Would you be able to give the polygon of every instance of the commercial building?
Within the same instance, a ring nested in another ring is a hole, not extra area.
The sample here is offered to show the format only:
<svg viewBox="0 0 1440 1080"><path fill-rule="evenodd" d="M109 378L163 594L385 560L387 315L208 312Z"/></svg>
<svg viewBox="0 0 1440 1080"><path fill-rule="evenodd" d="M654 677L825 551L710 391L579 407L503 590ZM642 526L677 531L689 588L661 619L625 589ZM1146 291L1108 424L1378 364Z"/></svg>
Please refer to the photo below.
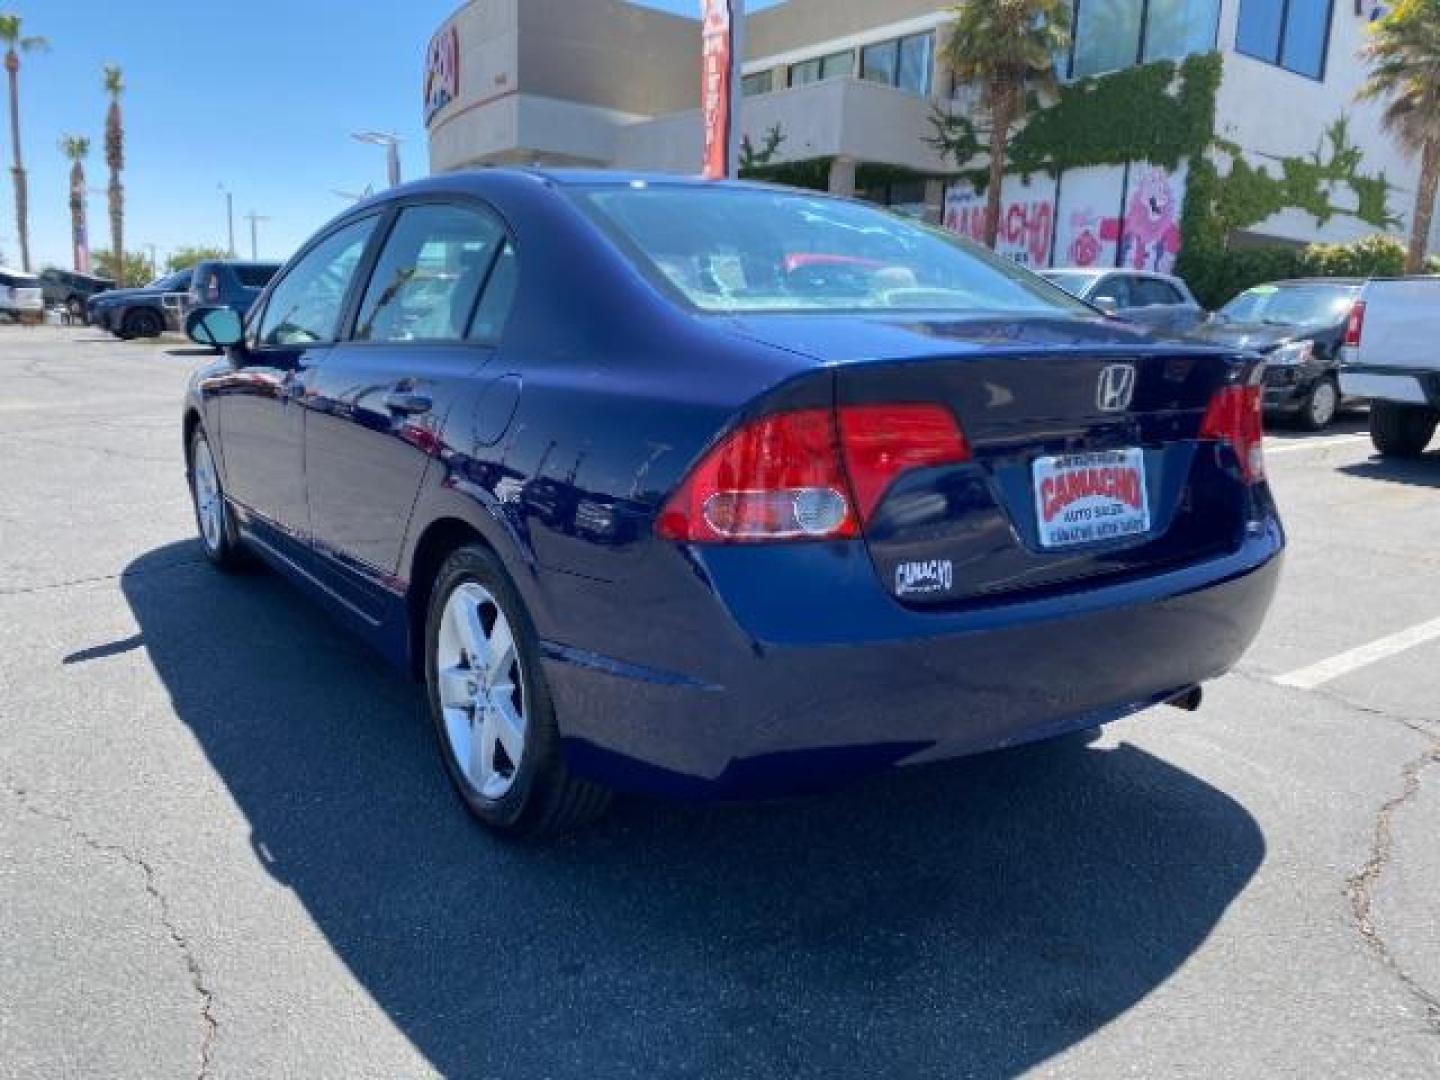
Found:
<svg viewBox="0 0 1440 1080"><path fill-rule="evenodd" d="M1366 74L1358 55L1376 5L1343 0L1076 0L1073 49L1059 64L1068 89L1052 114L1033 121L1011 159L1016 166L1003 191L1001 248L1031 265L1129 263L1168 270L1191 237L1182 230L1182 211L1192 183L1227 244L1346 241L1377 232L1406 233L1420 166L1380 131L1378 106L1353 100ZM426 101L432 168L438 171L495 163L580 164L694 173L702 157L698 21L615 0L470 0L439 30L431 46ZM984 159L959 161L936 145L935 112L955 115L960 129L974 112L973 90L955 86L940 57L951 16L950 0L786 0L747 19L741 128L747 140L746 165L760 175L872 199L973 234L981 226L983 197L972 182Z"/></svg>

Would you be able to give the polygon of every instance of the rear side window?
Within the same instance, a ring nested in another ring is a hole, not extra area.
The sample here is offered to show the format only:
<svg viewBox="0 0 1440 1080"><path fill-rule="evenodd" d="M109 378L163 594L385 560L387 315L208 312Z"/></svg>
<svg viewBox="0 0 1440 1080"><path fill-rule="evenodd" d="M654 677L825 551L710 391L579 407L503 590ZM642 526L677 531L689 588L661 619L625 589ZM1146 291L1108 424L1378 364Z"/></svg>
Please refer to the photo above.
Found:
<svg viewBox="0 0 1440 1080"><path fill-rule="evenodd" d="M241 287L258 289L266 286L279 270L279 265L237 265L234 270Z"/></svg>
<svg viewBox="0 0 1440 1080"><path fill-rule="evenodd" d="M402 210L379 258L364 298L354 332L356 341L397 342L449 342L463 340L477 299L506 236L498 220L480 209L453 205L419 205Z"/></svg>
<svg viewBox="0 0 1440 1080"><path fill-rule="evenodd" d="M497 260L488 280L469 335L471 340L496 345L501 338L514 298L519 280L518 261L513 244L506 243Z"/></svg>
<svg viewBox="0 0 1440 1080"><path fill-rule="evenodd" d="M372 216L346 225L324 239L294 265L271 293L259 327L258 342L260 346L300 346L334 341L347 294L377 220Z"/></svg>

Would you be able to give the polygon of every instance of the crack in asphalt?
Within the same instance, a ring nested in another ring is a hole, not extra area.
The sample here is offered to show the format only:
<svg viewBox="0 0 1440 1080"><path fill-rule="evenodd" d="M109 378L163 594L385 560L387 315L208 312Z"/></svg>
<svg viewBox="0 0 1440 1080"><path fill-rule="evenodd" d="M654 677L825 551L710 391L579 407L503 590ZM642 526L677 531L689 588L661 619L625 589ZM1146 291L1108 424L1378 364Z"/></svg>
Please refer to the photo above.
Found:
<svg viewBox="0 0 1440 1080"><path fill-rule="evenodd" d="M114 857L139 870L143 876L145 891L155 902L161 924L184 962L192 988L200 1000L200 1016L204 1027L197 1080L204 1080L212 1075L213 1052L219 1029L219 1023L214 1013L215 998L189 940L180 930L175 921L169 900L159 887L156 869L147 859L116 844L101 841L91 835L69 816L37 805L26 789L7 779L6 790L25 811L33 816L62 825L85 846L98 853Z"/></svg>
<svg viewBox="0 0 1440 1080"><path fill-rule="evenodd" d="M174 561L161 566L137 570L129 569L115 573L71 579L59 582L29 586L7 587L0 588L0 597L29 595L65 589L82 585L153 575L200 564L206 561L204 556L200 555L187 559Z"/></svg>
<svg viewBox="0 0 1440 1080"><path fill-rule="evenodd" d="M1385 802L1376 814L1370 856L1360 869L1346 879L1345 891L1357 932L1382 964L1425 1009L1426 1018L1433 1033L1440 1035L1440 997L1425 986L1403 965L1377 926L1374 911L1375 891L1386 870L1394 864L1394 816L1419 793L1422 775L1427 768L1440 763L1440 739L1432 722L1352 700L1334 691L1322 688L1300 689L1281 686L1291 692L1312 694L1337 705L1400 726L1429 740L1432 744L1401 769L1401 791ZM1280 686L1274 679L1251 669L1237 668L1232 673L1250 681Z"/></svg>
<svg viewBox="0 0 1440 1080"><path fill-rule="evenodd" d="M1358 932L1382 962L1411 994L1424 1005L1429 1023L1436 1034L1440 1036L1440 997L1425 987L1402 964L1377 926L1374 914L1374 896L1377 885L1394 858L1394 817L1401 808L1414 799L1420 790L1422 773L1429 767L1440 763L1440 740L1436 740L1427 750L1403 767L1401 791L1381 806L1376 819L1370 858L1347 882L1346 890Z"/></svg>

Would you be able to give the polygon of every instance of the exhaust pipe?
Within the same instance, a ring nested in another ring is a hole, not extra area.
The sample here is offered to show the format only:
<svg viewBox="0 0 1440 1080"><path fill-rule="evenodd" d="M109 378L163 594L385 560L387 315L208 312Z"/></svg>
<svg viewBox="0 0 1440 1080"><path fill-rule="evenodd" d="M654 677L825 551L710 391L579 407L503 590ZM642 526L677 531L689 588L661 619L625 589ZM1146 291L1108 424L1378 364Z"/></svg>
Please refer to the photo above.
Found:
<svg viewBox="0 0 1440 1080"><path fill-rule="evenodd" d="M1199 710L1203 702L1204 692L1200 685L1195 685L1165 702L1166 705L1188 712L1195 712Z"/></svg>

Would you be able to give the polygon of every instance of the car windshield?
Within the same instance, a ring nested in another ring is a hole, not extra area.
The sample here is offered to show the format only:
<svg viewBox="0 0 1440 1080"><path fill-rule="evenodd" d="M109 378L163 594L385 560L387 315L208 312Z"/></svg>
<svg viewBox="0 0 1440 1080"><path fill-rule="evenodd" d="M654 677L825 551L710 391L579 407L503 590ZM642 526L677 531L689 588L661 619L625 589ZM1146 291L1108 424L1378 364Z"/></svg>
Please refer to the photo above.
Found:
<svg viewBox="0 0 1440 1080"><path fill-rule="evenodd" d="M1359 292L1359 286L1315 284L1288 286L1265 285L1250 289L1231 301L1218 312L1218 317L1226 322L1253 323L1289 327L1312 328L1332 326L1344 321Z"/></svg>
<svg viewBox="0 0 1440 1080"><path fill-rule="evenodd" d="M708 312L885 311L908 309L1045 314L1091 314L1088 308L1040 278L957 237L852 201L790 191L638 183L577 188L576 199L647 275L697 309Z"/></svg>

